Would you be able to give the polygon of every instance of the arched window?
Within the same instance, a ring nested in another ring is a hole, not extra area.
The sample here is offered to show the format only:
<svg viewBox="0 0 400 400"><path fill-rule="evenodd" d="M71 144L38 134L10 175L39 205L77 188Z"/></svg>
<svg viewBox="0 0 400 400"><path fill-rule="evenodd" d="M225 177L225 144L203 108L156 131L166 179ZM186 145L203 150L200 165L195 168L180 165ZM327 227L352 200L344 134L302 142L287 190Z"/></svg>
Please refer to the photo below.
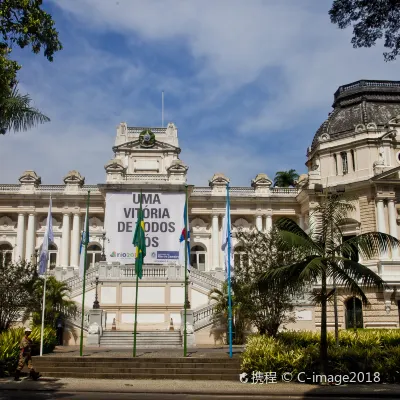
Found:
<svg viewBox="0 0 400 400"><path fill-rule="evenodd" d="M348 163L347 154L346 152L342 152L340 153L342 160L342 171L343 175L347 174L348 172Z"/></svg>
<svg viewBox="0 0 400 400"><path fill-rule="evenodd" d="M93 267L94 267L95 263L100 262L101 260L101 246L97 244L90 244L87 249L88 259L88 268Z"/></svg>
<svg viewBox="0 0 400 400"><path fill-rule="evenodd" d="M0 244L0 266L2 266L12 262L12 256L13 248L11 244L7 243L2 243L4 244Z"/></svg>
<svg viewBox="0 0 400 400"><path fill-rule="evenodd" d="M246 266L248 263L248 257L245 251L243 246L239 245L235 247L234 252L234 268Z"/></svg>
<svg viewBox="0 0 400 400"><path fill-rule="evenodd" d="M346 302L346 329L354 328L356 325L356 328L363 328L363 321L362 304L361 300L355 297L350 297Z"/></svg>
<svg viewBox="0 0 400 400"><path fill-rule="evenodd" d="M206 269L206 251L205 247L198 245L195 246L191 248L190 257L190 265L192 266L200 271L205 271Z"/></svg>

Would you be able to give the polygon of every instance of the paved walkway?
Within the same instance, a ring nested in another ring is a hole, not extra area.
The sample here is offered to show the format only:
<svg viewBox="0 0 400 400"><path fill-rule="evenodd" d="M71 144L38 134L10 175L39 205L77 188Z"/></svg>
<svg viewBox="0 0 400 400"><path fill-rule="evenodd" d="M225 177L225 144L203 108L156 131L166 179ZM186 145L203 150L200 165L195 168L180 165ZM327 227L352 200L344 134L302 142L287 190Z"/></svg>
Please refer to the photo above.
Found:
<svg viewBox="0 0 400 400"><path fill-rule="evenodd" d="M132 353L133 349L127 348L122 348L84 347L83 350L83 356L88 357L104 357L117 358L132 357ZM197 358L229 358L229 350L228 346L221 346L219 347L204 347L188 348L187 353L188 357ZM183 348L181 349L137 349L137 357L146 358L178 358L183 357ZM55 356L60 357L75 357L80 355L80 346L60 346L55 348L54 352L44 355L50 357ZM238 358L243 350L243 346L233 346L233 354L234 358Z"/></svg>
<svg viewBox="0 0 400 400"><path fill-rule="evenodd" d="M0 391L18 391L86 392L131 393L149 393L218 395L229 394L243 397L247 395L298 397L342 397L385 398L400 398L400 385L380 385L373 384L369 385L327 386L288 383L262 384L243 384L239 382L213 381L162 380L94 380L67 378L63 379L42 377L38 382L25 379L20 382L15 382L10 378L0 378ZM26 396L21 393L21 397Z"/></svg>

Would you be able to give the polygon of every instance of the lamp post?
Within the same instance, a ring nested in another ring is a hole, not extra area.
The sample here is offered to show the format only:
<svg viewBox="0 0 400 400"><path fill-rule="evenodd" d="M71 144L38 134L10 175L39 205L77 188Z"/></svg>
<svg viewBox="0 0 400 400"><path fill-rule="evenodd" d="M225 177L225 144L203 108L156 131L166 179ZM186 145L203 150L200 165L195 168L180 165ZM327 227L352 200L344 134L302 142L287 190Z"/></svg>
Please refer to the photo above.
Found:
<svg viewBox="0 0 400 400"><path fill-rule="evenodd" d="M100 307L100 305L98 299L98 291L99 279L98 275L96 275L95 280L95 282L94 282L96 286L95 291L95 299L93 303L93 309L99 309ZM101 282L100 284L102 284Z"/></svg>
<svg viewBox="0 0 400 400"><path fill-rule="evenodd" d="M105 242L107 239L107 243L109 243L110 242L108 238L106 236L105 232L103 232L102 237L102 252L101 256L100 261L106 261L105 248Z"/></svg>

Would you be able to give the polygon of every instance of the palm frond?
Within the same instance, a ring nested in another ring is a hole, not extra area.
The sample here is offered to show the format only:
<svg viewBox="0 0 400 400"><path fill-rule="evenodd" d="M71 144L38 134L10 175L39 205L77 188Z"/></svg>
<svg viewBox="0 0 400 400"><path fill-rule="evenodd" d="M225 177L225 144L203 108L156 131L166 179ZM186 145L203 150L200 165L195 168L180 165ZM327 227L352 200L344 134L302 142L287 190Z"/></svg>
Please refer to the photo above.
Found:
<svg viewBox="0 0 400 400"><path fill-rule="evenodd" d="M354 237L338 245L335 250L337 254L348 254L351 256L356 256L358 251L364 259L370 259L377 257L391 249L398 248L400 247L400 241L391 235L379 232L369 232Z"/></svg>
<svg viewBox="0 0 400 400"><path fill-rule="evenodd" d="M310 236L306 234L302 228L294 221L286 217L282 217L276 222L276 226L279 230L280 235L286 244L290 247L299 247L303 248L305 252L308 252L308 254L322 254L323 250L318 244L314 242Z"/></svg>
<svg viewBox="0 0 400 400"><path fill-rule="evenodd" d="M17 89L14 89L10 97L8 97L2 100L0 108L1 109L0 116L0 126L2 129L2 133L12 130L16 132L25 131L39 124L51 121L48 117L41 113L38 109L31 106L31 99L29 95L30 94L20 95Z"/></svg>
<svg viewBox="0 0 400 400"><path fill-rule="evenodd" d="M327 270L327 276L333 278L336 284L348 290L352 294L361 297L364 304L368 304L368 300L363 290L372 288L380 290L387 288L386 283L375 273L367 267L355 261L350 260L343 257L336 257L334 262L329 264Z"/></svg>
<svg viewBox="0 0 400 400"><path fill-rule="evenodd" d="M315 256L310 256L299 262L291 265L272 269L259 277L258 284L259 290L262 292L266 290L270 287L286 287L291 295L296 295L299 289L310 283L315 283L320 275L322 266L322 258L314 255Z"/></svg>

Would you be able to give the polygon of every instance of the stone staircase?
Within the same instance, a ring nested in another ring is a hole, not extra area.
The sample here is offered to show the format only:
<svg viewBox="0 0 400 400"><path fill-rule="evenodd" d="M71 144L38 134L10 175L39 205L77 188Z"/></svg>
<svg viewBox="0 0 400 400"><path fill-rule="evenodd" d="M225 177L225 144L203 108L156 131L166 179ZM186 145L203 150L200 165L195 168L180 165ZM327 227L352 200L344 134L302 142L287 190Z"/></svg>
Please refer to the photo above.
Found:
<svg viewBox="0 0 400 400"><path fill-rule="evenodd" d="M113 358L93 357L89 359L84 357L45 356L41 357L34 357L33 363L38 371L45 377L72 378L99 379L173 379L196 380L239 381L240 367L240 358L235 358L231 359L227 358L126 358Z"/></svg>
<svg viewBox="0 0 400 400"><path fill-rule="evenodd" d="M147 348L151 349L170 348L182 348L182 340L180 331L137 331L136 342L137 347L142 349ZM133 348L133 331L103 331L103 334L100 338L100 347L109 348Z"/></svg>

